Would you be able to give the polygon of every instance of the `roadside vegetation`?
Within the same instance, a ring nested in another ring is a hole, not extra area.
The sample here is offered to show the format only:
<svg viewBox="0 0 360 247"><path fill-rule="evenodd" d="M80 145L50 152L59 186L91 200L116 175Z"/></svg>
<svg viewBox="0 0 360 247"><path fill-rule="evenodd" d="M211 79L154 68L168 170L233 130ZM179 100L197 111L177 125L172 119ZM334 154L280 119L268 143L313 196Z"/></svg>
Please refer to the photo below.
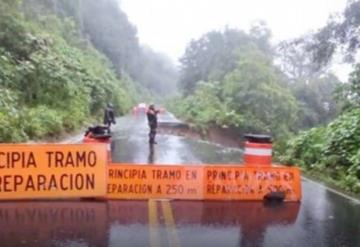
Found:
<svg viewBox="0 0 360 247"><path fill-rule="evenodd" d="M70 132L94 121L101 121L104 108L109 101L114 105L118 115L126 113L138 101L151 98L165 91L171 93L175 84L176 70L166 57L151 50L140 46L136 36L136 30L119 7L117 1L107 0L90 0L83 4L81 0L74 1L32 0L21 1L17 0L3 0L0 4L0 142L18 142L58 136L63 133ZM157 80L163 81L167 86L155 88L153 84ZM160 74L166 74L166 79L160 78Z"/></svg>
<svg viewBox="0 0 360 247"><path fill-rule="evenodd" d="M270 134L277 140L286 141L291 135L299 130L308 128L327 123L339 114L342 105L333 98L333 93L341 84L338 78L329 70L317 71L311 61L305 57L305 47L291 42L284 42L274 48L270 42L271 32L265 24L260 22L254 25L249 32L226 28L222 30L209 32L197 40L192 41L188 46L184 55L181 60L181 76L179 85L182 91L182 95L175 99L170 106L178 115L204 132L211 126L216 126L220 128L229 128L240 137L247 132Z"/></svg>
<svg viewBox="0 0 360 247"><path fill-rule="evenodd" d="M325 126L313 128L307 131L301 133L288 142L283 156L279 156L281 160L290 164L299 164L306 170L314 175L339 186L345 190L356 193L360 193L360 79L360 66L356 61L357 53L360 47L360 40L358 35L360 28L360 1L349 1L342 17L338 19L331 19L327 25L316 33L310 38L302 40L306 44L315 64L322 68L328 66L331 62L333 57L337 55L341 52L345 61L354 64L354 70L351 74L348 82L339 87L336 94L337 98L342 102L342 110L340 116Z"/></svg>
<svg viewBox="0 0 360 247"><path fill-rule="evenodd" d="M360 113L359 109L360 95L360 66L356 66L348 82L342 82L330 71L332 58L344 54L344 60L355 64L356 53L360 44L358 36L360 25L360 1L348 2L343 18L329 20L329 24L316 32L305 35L297 39L281 42L275 46L270 42L271 32L265 23L257 23L247 32L240 30L228 28L207 33L198 39L190 42L181 60L181 75L179 84L182 94L173 100L169 105L176 114L206 135L210 127L231 129L234 134L240 138L247 132L272 135L275 140L276 160L292 165L299 165L308 172L333 183L348 191L360 193Z"/></svg>

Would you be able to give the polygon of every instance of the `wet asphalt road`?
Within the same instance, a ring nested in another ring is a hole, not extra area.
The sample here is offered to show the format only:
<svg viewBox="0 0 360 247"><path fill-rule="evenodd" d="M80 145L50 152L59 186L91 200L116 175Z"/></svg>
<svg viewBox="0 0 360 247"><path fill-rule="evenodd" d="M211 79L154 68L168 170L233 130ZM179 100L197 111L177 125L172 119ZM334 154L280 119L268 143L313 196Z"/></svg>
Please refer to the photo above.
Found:
<svg viewBox="0 0 360 247"><path fill-rule="evenodd" d="M346 198L328 190L321 185L308 180L302 180L303 198L301 203L286 203L278 205L266 205L261 202L173 201L164 200L136 201L119 201L97 202L93 201L53 202L0 202L0 246L202 246L324 246L360 246L360 205L358 201ZM115 162L170 164L221 163L241 163L242 151L170 135L159 135L157 139L158 143L152 151L147 143L147 130L146 119L142 116L129 116L119 119L114 131L113 146L113 158ZM171 115L164 115L159 121L174 121Z"/></svg>
<svg viewBox="0 0 360 247"><path fill-rule="evenodd" d="M112 157L114 162L120 162L139 163L146 164L150 163L159 164L185 164L218 163L228 164L241 163L242 159L242 150L231 148L224 148L219 145L215 145L204 141L198 141L172 135L164 135L158 134L156 140L158 144L151 148L148 143L148 129L146 119L143 115L139 114L138 116L125 117L120 119L114 131L112 151ZM171 123L178 123L178 120L172 115L168 113L159 116L159 125Z"/></svg>

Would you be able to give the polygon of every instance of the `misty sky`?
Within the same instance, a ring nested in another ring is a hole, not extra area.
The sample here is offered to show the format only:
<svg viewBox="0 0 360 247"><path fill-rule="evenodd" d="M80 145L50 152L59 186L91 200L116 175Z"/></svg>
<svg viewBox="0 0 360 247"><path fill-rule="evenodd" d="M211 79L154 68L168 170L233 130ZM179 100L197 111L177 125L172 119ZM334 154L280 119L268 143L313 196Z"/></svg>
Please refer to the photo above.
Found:
<svg viewBox="0 0 360 247"><path fill-rule="evenodd" d="M164 53L168 55L175 61L183 54L187 44L191 39L198 38L203 34L211 30L219 29L225 26L234 27L248 31L250 24L257 20L265 20L272 31L273 37L273 42L286 39L297 37L309 31L317 29L325 25L330 14L342 11L345 7L347 0L119 0L122 8L127 14L131 22L137 26L138 30L138 36L142 44L147 44L156 51Z"/></svg>

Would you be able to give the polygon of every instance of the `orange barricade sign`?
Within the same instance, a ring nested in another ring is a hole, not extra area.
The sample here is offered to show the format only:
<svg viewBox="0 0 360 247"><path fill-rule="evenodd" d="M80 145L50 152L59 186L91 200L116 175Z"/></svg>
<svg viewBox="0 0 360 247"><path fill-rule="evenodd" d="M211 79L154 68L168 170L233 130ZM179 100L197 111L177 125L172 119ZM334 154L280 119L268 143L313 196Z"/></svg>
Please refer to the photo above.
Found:
<svg viewBox="0 0 360 247"><path fill-rule="evenodd" d="M204 185L205 195L205 199L216 200L262 200L267 193L274 192L285 192L285 201L300 201L301 197L300 169L293 167L259 167L209 166L204 168L204 172L206 181Z"/></svg>
<svg viewBox="0 0 360 247"><path fill-rule="evenodd" d="M167 165L154 166L144 165L114 164L109 166L108 173L108 180L107 197L111 199L140 199L159 198L182 199L198 199L203 198L203 190L201 186L203 179L203 168L196 166L165 166Z"/></svg>
<svg viewBox="0 0 360 247"><path fill-rule="evenodd" d="M113 164L109 166L108 173L109 183L108 181L107 196L110 199L147 199L156 198L177 199L200 200L263 200L264 196L271 192L280 191L285 193L285 201L300 201L301 197L300 170L294 167L253 167L218 165L199 166L189 165L180 166L164 165L141 165L119 164Z"/></svg>
<svg viewBox="0 0 360 247"><path fill-rule="evenodd" d="M39 145L31 144L26 145L22 144L0 144L0 199L22 199L45 198L60 198L91 197L104 196L106 192L106 172L107 152L105 144L74 144L70 145L58 144L43 144Z"/></svg>

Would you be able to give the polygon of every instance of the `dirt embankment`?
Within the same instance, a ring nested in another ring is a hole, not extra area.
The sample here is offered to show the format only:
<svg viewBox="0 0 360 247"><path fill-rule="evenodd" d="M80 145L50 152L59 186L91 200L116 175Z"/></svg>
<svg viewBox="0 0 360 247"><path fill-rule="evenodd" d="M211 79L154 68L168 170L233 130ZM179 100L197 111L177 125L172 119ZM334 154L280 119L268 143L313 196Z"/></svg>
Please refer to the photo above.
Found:
<svg viewBox="0 0 360 247"><path fill-rule="evenodd" d="M242 147L242 139L234 130L227 128L211 127L204 133L194 128L193 128L186 124L173 125L169 124L159 124L158 132L163 134L167 134L181 136L197 140L204 140L219 144L228 147L238 148Z"/></svg>

